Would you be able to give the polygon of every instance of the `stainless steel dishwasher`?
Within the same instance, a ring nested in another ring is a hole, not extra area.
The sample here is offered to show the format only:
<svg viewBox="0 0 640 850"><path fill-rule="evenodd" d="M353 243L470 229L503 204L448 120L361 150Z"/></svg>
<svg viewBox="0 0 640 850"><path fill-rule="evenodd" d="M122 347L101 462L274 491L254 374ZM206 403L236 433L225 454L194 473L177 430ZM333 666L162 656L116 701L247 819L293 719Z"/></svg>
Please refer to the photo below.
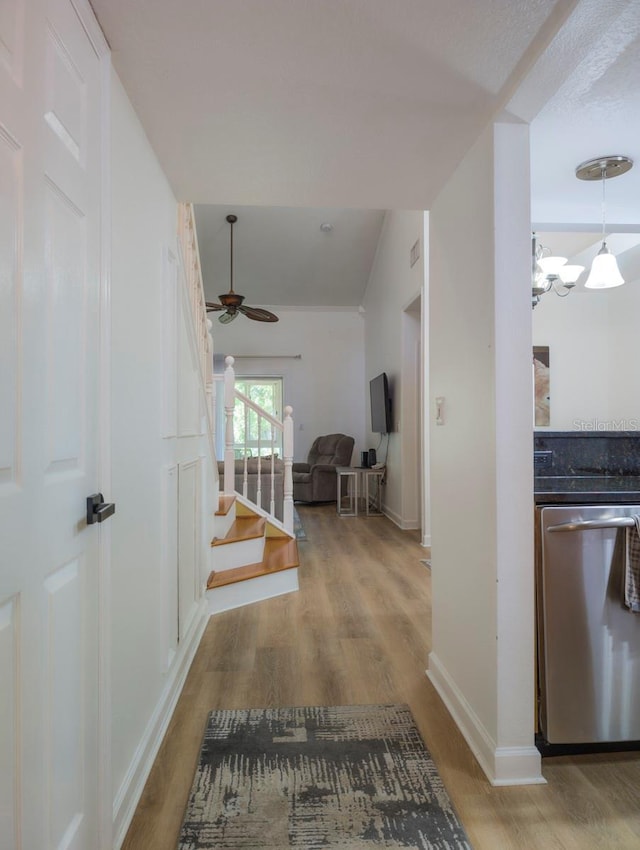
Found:
<svg viewBox="0 0 640 850"><path fill-rule="evenodd" d="M541 548L538 560L538 609L540 713L541 731L548 744L577 744L640 741L640 614L631 613L624 605L623 590L626 528L633 525L632 515L640 513L640 505L565 505L538 507Z"/></svg>

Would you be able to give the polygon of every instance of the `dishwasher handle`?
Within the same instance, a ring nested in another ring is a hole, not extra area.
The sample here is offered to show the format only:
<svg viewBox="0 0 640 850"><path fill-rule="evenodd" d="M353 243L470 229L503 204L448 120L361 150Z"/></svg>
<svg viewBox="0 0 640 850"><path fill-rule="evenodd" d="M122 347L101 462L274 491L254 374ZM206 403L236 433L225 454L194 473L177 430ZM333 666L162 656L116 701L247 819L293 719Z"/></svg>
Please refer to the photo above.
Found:
<svg viewBox="0 0 640 850"><path fill-rule="evenodd" d="M635 527L636 523L633 517L628 516L626 517L619 517L605 518L593 520L585 520L558 524L550 526L546 528L546 532L562 532L583 531L597 529L608 529L631 528Z"/></svg>

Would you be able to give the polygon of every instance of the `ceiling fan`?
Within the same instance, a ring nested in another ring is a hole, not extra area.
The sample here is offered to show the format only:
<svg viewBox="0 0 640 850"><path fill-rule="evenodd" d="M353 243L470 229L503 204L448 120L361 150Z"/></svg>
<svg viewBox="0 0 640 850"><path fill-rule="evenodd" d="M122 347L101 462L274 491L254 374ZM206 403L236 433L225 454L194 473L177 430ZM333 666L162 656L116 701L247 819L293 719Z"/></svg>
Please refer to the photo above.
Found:
<svg viewBox="0 0 640 850"><path fill-rule="evenodd" d="M219 321L226 324L234 320L239 312L251 319L264 322L277 322L278 318L275 314L262 308L243 306L244 296L235 293L233 287L233 226L238 220L236 215L230 214L225 217L230 226L230 289L228 293L218 296L221 303L211 302L206 302L207 312L224 311L219 317Z"/></svg>

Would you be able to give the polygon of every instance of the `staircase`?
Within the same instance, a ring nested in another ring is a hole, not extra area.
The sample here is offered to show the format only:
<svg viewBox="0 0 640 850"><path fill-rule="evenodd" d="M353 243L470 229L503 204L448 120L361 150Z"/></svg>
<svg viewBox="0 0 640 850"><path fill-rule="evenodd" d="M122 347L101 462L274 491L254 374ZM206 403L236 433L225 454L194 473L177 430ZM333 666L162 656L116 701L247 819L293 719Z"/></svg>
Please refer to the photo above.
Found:
<svg viewBox="0 0 640 850"><path fill-rule="evenodd" d="M298 551L293 529L293 486L292 482L293 430L292 410L287 406L284 421L279 421L236 390L232 356L227 356L224 383L225 436L223 493L219 492L220 480L214 442L214 391L212 323L207 317L193 205L178 204L178 239L191 315L191 331L197 348L204 410L204 425L208 450L205 488L216 511L206 511L205 519L207 531L203 544L213 532L207 568L213 567L207 581L205 593L212 614L298 590ZM257 417L259 435L267 434L263 443L258 439L258 455L263 447L270 452L271 461L258 459L257 470L256 505L247 498L247 452L244 457L243 496L234 491L234 449L233 414L236 403L242 405L246 434L250 416ZM282 432L284 478L281 508L282 523L275 516L276 495L274 489L275 431ZM269 512L261 508L263 480ZM270 480L270 491L265 488Z"/></svg>
<svg viewBox="0 0 640 850"><path fill-rule="evenodd" d="M215 516L215 536L211 543L212 552L215 568L209 575L206 592L210 614L215 614L255 602L298 590L298 551L296 541L277 520L268 517L257 507L238 494L220 496L218 509Z"/></svg>

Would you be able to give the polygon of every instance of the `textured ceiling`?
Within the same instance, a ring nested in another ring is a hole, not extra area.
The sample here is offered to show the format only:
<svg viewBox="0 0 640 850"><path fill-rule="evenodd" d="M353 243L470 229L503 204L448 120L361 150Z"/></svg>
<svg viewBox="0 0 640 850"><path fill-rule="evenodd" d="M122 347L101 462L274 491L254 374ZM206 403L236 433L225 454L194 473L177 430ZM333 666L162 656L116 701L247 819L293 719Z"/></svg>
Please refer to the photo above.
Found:
<svg viewBox="0 0 640 850"><path fill-rule="evenodd" d="M606 206L607 220L613 228L640 229L640 0L610 3L601 0L593 6L593 15L604 15L595 38L585 48L585 44L576 45L573 53L566 54L566 63L575 62L574 67L534 121L531 128L532 192L532 218L535 223L587 226L600 225L602 201L602 184L580 181L575 176L575 169L581 162L601 156L621 154L631 157L636 163L631 172L606 182Z"/></svg>
<svg viewBox="0 0 640 850"><path fill-rule="evenodd" d="M566 0L271 0L91 0L112 49L115 66L178 198L198 203L422 209L427 207L513 83L512 74L557 5L572 5Z"/></svg>
<svg viewBox="0 0 640 850"><path fill-rule="evenodd" d="M601 187L575 179L575 166L587 158L622 153L638 162L630 173L607 183L607 219L615 230L640 230L640 0L301 0L91 0L113 52L114 65L178 198L199 203L198 222L208 294L211 299L228 289L227 211L238 212L236 285L249 304L359 305L371 265L381 213L362 213L362 209L426 209L479 132L500 107L531 124L532 221L538 230L597 230L601 215ZM318 218L329 217L340 224L328 235L318 231ZM337 207L352 208L353 216L338 212Z"/></svg>

